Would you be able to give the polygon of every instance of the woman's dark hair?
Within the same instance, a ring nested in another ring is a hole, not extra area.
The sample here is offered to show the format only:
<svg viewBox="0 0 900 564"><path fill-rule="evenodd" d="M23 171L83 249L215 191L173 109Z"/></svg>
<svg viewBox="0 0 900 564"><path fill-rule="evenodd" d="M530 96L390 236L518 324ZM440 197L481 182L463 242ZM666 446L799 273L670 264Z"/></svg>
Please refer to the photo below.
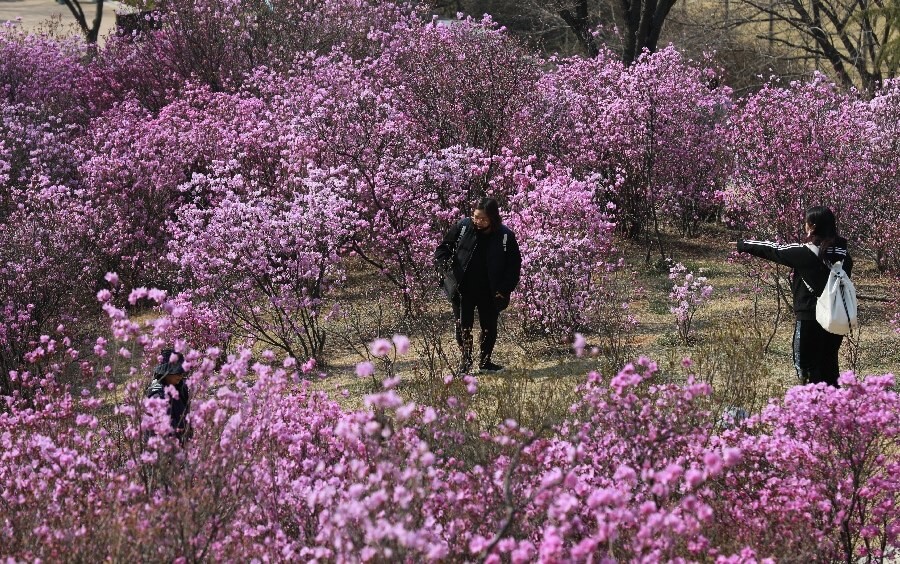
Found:
<svg viewBox="0 0 900 564"><path fill-rule="evenodd" d="M805 213L805 219L806 223L813 226L813 230L807 239L807 242L811 242L819 247L819 257L823 256L827 251L828 247L832 246L838 237L835 215L828 207L822 206L815 206L807 209Z"/></svg>
<svg viewBox="0 0 900 564"><path fill-rule="evenodd" d="M492 231L500 228L502 221L499 211L499 204L494 198L484 197L478 203L475 208L477 210L482 210L490 218Z"/></svg>

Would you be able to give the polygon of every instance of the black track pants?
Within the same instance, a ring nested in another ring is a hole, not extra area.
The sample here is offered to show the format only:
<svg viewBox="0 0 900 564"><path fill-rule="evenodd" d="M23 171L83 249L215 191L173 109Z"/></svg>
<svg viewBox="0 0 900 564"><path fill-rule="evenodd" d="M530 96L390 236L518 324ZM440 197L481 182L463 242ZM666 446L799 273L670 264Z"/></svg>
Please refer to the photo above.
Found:
<svg viewBox="0 0 900 564"><path fill-rule="evenodd" d="M455 330L456 340L463 352L463 356L468 360L472 360L471 340L471 334L474 323L474 311L478 309L479 322L481 331L480 338L480 361L483 362L490 359L497 337L499 311L492 296L487 293L475 294L458 292L455 296L452 303L456 323Z"/></svg>
<svg viewBox="0 0 900 564"><path fill-rule="evenodd" d="M795 368L798 376L803 384L825 382L836 388L839 375L838 355L843 336L829 333L815 320L797 320L793 340L793 355Z"/></svg>

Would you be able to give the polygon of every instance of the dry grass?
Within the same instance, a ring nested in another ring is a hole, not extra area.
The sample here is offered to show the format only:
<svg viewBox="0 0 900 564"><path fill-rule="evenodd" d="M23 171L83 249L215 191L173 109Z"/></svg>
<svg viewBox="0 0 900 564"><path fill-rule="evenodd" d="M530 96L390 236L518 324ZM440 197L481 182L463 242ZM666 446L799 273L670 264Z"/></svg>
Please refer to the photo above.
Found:
<svg viewBox="0 0 900 564"><path fill-rule="evenodd" d="M674 258L695 271L702 269L715 289L711 301L695 317L697 339L688 346L679 341L666 299L670 285L665 267L644 264L644 251L636 245L624 244L627 263L637 274L637 290L631 306L639 321L632 338L636 356L647 356L657 361L665 378L680 382L690 373L714 386L714 410L737 405L753 411L797 383L792 364L791 342L794 316L786 310L768 350L764 350L775 315L775 301L770 296L762 300L756 327L748 303L729 290L742 282L741 268L726 261L734 235L717 226L706 226L703 234L688 240L673 239L671 248ZM436 294L428 309L426 326L445 354L435 362L422 354L423 340L400 316L401 308L389 289L374 272L356 264L335 300L355 316L329 321L330 338L326 346L327 364L323 376L312 376L312 388L325 391L346 408L361 408L365 395L381 389L382 370L373 378L359 379L355 374L355 365L366 358L366 344L376 337L404 333L412 337L411 353L398 359L392 370L402 378L399 390L405 397L435 406L461 391L461 384L445 385L443 379L459 361L450 306ZM592 369L608 375L613 370L604 358L576 358L567 342L553 342L524 335L508 312L501 316L500 337L493 357L508 368L500 373L479 375L479 391L471 406L477 413L482 430L510 417L532 428L560 420L573 400L576 388ZM857 371L862 374L881 374L895 371L900 362L900 338L888 324L889 311L887 302L862 299L860 311L862 326ZM878 274L872 261L858 260L853 277L861 297L888 298L893 284L889 278ZM842 370L849 367L847 342L842 348ZM143 323L158 314L146 311L135 319ZM692 358L693 365L688 371L681 364L683 358ZM137 356L129 364L140 365Z"/></svg>
<svg viewBox="0 0 900 564"><path fill-rule="evenodd" d="M625 244L628 264L638 272L639 296L631 304L640 322L633 337L636 354L656 359L667 378L683 379L688 371L681 367L681 360L687 356L695 362L690 372L713 384L720 407L736 404L755 410L797 383L792 364L791 342L793 327L793 313L785 310L768 350L764 350L775 315L775 300L768 296L760 302L759 327L754 328L749 303L729 290L742 282L741 268L726 261L734 235L711 225L697 238L673 241L673 257L695 271L702 269L715 289L712 300L696 316L697 341L686 346L677 339L674 322L666 301L669 285L666 269L644 264L642 249ZM501 373L479 375L480 394L484 399L475 406L486 421L501 421L508 416L535 424L542 419L556 419L570 402L575 388L590 370L605 372L603 358L575 358L566 342L552 343L527 337L515 328L509 313L502 314L500 334L494 357L508 368ZM857 370L860 374L892 373L900 363L900 337L890 328L886 303L861 299L862 329ZM314 382L314 387L328 391L346 407L360 407L364 395L378 389L377 380L359 380L354 373L355 364L363 360L362 347L338 347L332 340L327 377ZM400 390L404 395L421 401L440 400L444 383L430 374L428 362L415 353L419 340L412 334L413 352L398 361L394 371L405 378ZM385 311L385 304L391 304L389 289L380 287L371 273L358 272L350 277L344 296L356 300L356 307L381 308L381 336L402 330L394 311ZM887 298L891 280L878 274L872 262L858 259L854 279L861 297ZM440 337L449 361L436 369L448 375L459 358L452 332L452 316L449 305L437 298L430 311L436 324L444 323ZM849 368L847 342L842 348L842 369ZM376 337L370 328L361 328L360 337Z"/></svg>

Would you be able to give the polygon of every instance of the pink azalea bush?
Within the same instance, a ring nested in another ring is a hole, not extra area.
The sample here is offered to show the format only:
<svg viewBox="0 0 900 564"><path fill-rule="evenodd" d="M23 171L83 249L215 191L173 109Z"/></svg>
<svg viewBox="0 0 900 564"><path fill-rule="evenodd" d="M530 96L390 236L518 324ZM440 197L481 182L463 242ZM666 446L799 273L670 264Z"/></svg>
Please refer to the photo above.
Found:
<svg viewBox="0 0 900 564"><path fill-rule="evenodd" d="M269 159L283 147L275 142L278 136L267 128L263 105L257 100L210 92L199 87L154 115L130 101L117 107L97 119L89 135L80 140L79 180L85 188L75 198L84 209L85 221L96 231L98 251L102 254L107 269L117 271L127 284L135 286L158 283L169 277L169 269L161 262L173 230L176 210L195 201L203 206L214 205L227 189L209 185L204 179L219 170L226 169L225 175L245 178L248 192L261 182L280 180L269 176L276 167Z"/></svg>
<svg viewBox="0 0 900 564"><path fill-rule="evenodd" d="M674 316L678 334L685 344L691 341L694 316L701 307L710 300L713 290L712 285L708 284L706 276L698 276L681 263L674 263L669 270L669 278L672 282L672 287L669 293L670 311Z"/></svg>
<svg viewBox="0 0 900 564"><path fill-rule="evenodd" d="M873 126L870 130L871 168L868 172L870 188L867 192L868 201L864 209L866 230L864 234L870 242L878 268L882 271L896 271L900 263L896 247L890 243L898 237L898 223L886 216L900 204L900 194L896 189L900 180L900 171L896 165L900 160L900 125L894 117L900 109L900 80L886 82L870 101L861 103L863 113L868 114Z"/></svg>
<svg viewBox="0 0 900 564"><path fill-rule="evenodd" d="M236 334L281 350L291 358L321 358L325 341L322 325L328 293L343 277L340 253L351 237L350 226L355 219L352 203L341 195L342 182L325 174L311 176L290 200L263 198L242 201L232 192L211 210L187 205L178 211L178 229L171 242L168 259L180 267L180 275L191 290L192 303L205 302L226 319L219 319Z"/></svg>
<svg viewBox="0 0 900 564"><path fill-rule="evenodd" d="M458 146L480 148L489 158L503 154L504 149L518 149L517 145L528 140L517 137L524 124L521 108L535 97L535 84L540 76L540 60L512 38L498 30L497 25L486 15L480 22L469 18L456 21L449 25L425 25L420 32L409 34L408 40L385 52L385 76L392 83L396 100L411 123L417 137L434 149ZM488 181L498 167L495 163L486 173Z"/></svg>
<svg viewBox="0 0 900 564"><path fill-rule="evenodd" d="M595 330L604 320L591 317L598 307L594 300L603 299L603 272L616 266L609 258L614 255L611 235L614 225L610 220L607 206L595 201L595 182L581 182L573 180L568 170L549 165L545 171L531 171L529 166L524 173L516 173L514 180L516 187L514 195L510 197L510 209L505 221L516 232L522 255L522 280L519 290L514 294L515 304L524 326L533 332L555 337L565 337L576 331Z"/></svg>
<svg viewBox="0 0 900 564"><path fill-rule="evenodd" d="M846 372L840 379L840 389L817 385L792 388L781 401L773 400L767 408L740 427L723 433L720 440L742 451L742 460L723 474L713 502L718 524L723 530L740 531L732 537L737 543L750 542L763 554L850 561L861 559L882 561L895 549L900 529L896 514L898 486L895 452L898 442L898 397L894 375L872 376L863 379Z"/></svg>
<svg viewBox="0 0 900 564"><path fill-rule="evenodd" d="M27 34L11 22L4 22L0 28L0 100L9 105L21 104L39 107L49 115L68 114L72 116L83 116L88 91L85 87L80 60L86 55L86 45L77 38L58 39L41 34Z"/></svg>
<svg viewBox="0 0 900 564"><path fill-rule="evenodd" d="M803 210L813 205L828 205L833 209L845 234L854 239L855 231L866 229L867 218L860 216L868 206L866 202L875 170L870 162L869 140L876 132L869 112L861 112L855 94L843 92L820 75L808 83L795 82L786 88L768 86L747 99L731 118L728 142L734 153L734 168L731 184L720 192L727 212L737 225L759 236L792 243L802 235Z"/></svg>
<svg viewBox="0 0 900 564"><path fill-rule="evenodd" d="M734 225L757 236L796 241L803 207L819 202L834 206L858 256L871 256L885 273L897 268L897 82L888 82L868 101L819 77L736 99L706 64L688 61L671 46L625 67L606 51L594 59L543 60L487 19L435 26L418 7L392 2L205 0L170 3L158 29L112 39L89 56L83 43L3 30L0 40L0 375L0 555L15 560L96 559L98 550L113 560L462 560L507 561L711 560L741 562L783 557L879 560L896 548L897 399L891 376L843 377L841 389L798 387L740 426L724 429L706 410L710 388L692 381L678 385L646 359L611 375L590 374L565 421L548 429L523 429L517 421L486 424L472 406L480 387L476 378L435 380L441 401L427 406L408 399L396 360L420 338L375 341L369 352L389 378L379 383L374 361L356 367L378 389L359 410L346 409L305 383L329 356L326 324L348 271L363 263L393 288L398 318L428 317L437 298L431 255L441 235L484 194L496 197L523 250L523 278L510 312L523 327L559 342L576 333L580 351L613 323L630 323L626 308L633 292L618 256L615 230L669 256L663 235L674 229L691 238L699 221L723 211ZM172 342L190 369L192 437L183 446L170 437L164 401L143 399L147 375ZM708 297L707 285L678 273L673 299L687 316ZM111 319L109 331L95 327L99 315Z"/></svg>
<svg viewBox="0 0 900 564"><path fill-rule="evenodd" d="M107 301L103 307L111 321L111 338L98 338L90 354L78 352L63 333L42 336L12 375L23 387L4 398L0 456L1 554L14 559L55 558L103 554L111 558L198 559L294 558L322 560L346 558L436 560L586 561L590 559L758 561L764 557L824 550L836 558L883 554L896 544L896 419L898 398L891 375L863 380L845 374L840 390L819 386L799 387L742 426L722 431L704 407L710 386L697 382L671 383L645 358L611 378L590 374L567 421L547 432L525 429L510 420L476 434L466 433L470 398L479 392L476 378L446 382L447 404L432 407L409 402L392 384L367 398L363 409L349 412L298 378L298 367L264 352L257 361L246 348L225 356L219 349L184 350L192 393L191 438L182 446L171 436L164 401L143 398L142 374L154 364L170 325L167 316L139 324ZM138 289L130 299L149 299L171 313L164 291ZM477 463L458 457L474 440L488 456ZM406 349L405 338L371 347Z"/></svg>
<svg viewBox="0 0 900 564"><path fill-rule="evenodd" d="M545 147L580 176L599 173L608 198L617 205L615 215L619 229L630 236L653 237L659 244L659 230L662 223L673 224L685 231L714 206L714 195L723 175L722 138L716 130L731 108L730 90L712 85L715 73L684 59L678 51L671 47L641 57L635 65L625 68L608 51L591 61L566 61L542 79L534 110L552 136Z"/></svg>

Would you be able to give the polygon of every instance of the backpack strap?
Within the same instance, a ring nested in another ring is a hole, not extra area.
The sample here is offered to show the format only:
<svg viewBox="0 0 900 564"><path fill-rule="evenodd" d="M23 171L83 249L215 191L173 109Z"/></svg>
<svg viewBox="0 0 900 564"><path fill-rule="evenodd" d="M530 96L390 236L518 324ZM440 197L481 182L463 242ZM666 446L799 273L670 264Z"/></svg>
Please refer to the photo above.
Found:
<svg viewBox="0 0 900 564"><path fill-rule="evenodd" d="M462 225L451 255L451 261L455 261L461 243L469 228L469 226L467 222L467 218L464 218L461 222Z"/></svg>
<svg viewBox="0 0 900 564"><path fill-rule="evenodd" d="M817 297L819 296L812 287L802 276L797 273L804 285L811 294ZM805 246L818 258L819 247L812 243L806 243ZM820 259L829 271L831 270L831 264L827 261L823 259ZM826 287L827 285L827 278L826 280Z"/></svg>
<svg viewBox="0 0 900 564"><path fill-rule="evenodd" d="M837 261L833 263L827 260L828 259L821 258L821 260L826 267L830 270L834 264L839 264L842 266L843 261ZM819 256L818 252L820 248L811 243L806 243L806 247L812 251L818 258Z"/></svg>

